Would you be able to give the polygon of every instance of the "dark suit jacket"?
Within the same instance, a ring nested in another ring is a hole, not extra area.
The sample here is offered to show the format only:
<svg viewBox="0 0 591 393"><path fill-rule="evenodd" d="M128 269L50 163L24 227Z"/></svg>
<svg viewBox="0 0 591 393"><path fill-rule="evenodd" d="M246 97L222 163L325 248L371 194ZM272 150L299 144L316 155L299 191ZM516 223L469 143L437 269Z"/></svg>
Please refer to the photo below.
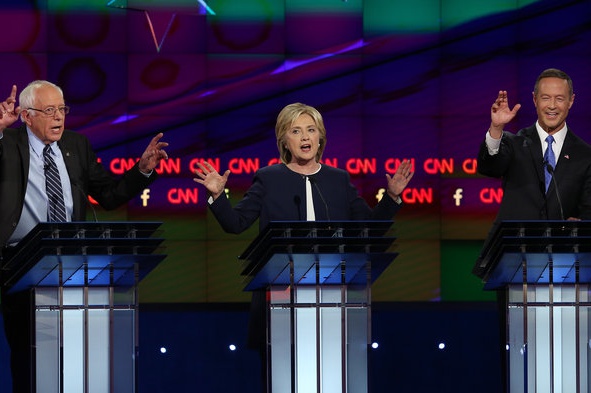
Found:
<svg viewBox="0 0 591 393"><path fill-rule="evenodd" d="M223 196L219 198L209 207L224 230L229 233L240 233L249 228L258 218L260 231L264 229L270 221L299 221L306 220L306 210L305 177L292 171L284 164L266 166L255 173L251 186L241 201L232 208L228 199ZM401 206L386 194L374 209L370 208L351 183L349 174L341 169L323 165L319 172L311 176L315 184L312 188L316 220L344 221L349 220L387 220L392 219Z"/></svg>
<svg viewBox="0 0 591 393"><path fill-rule="evenodd" d="M92 196L104 209L113 209L125 203L155 180L157 176L155 170L148 179L142 174L136 166L127 171L120 179L115 179L99 164L87 138L83 135L69 130L65 130L58 145L63 155L72 186L73 206L73 221L85 221L87 204L87 195ZM29 149L28 136L24 125L18 129L5 129L0 144L0 246L4 246L15 228L20 218L24 202L29 170Z"/></svg>
<svg viewBox="0 0 591 393"><path fill-rule="evenodd" d="M591 219L591 147L568 129L560 155L557 159L554 174L556 182L552 182L546 195L545 189L542 147L535 125L521 130L516 134L504 132L498 155L489 156L485 141L481 145L478 160L478 172L487 176L502 178L503 190L503 197L496 221L505 220L558 220L562 219L558 202L557 191L562 203L564 218L575 217L583 219ZM558 190L554 189L558 183Z"/></svg>
<svg viewBox="0 0 591 393"><path fill-rule="evenodd" d="M306 206L305 177L292 171L284 163L265 167L256 172L252 184L242 200L233 208L224 194L215 200L210 209L224 230L229 233L240 233L249 228L258 218L260 232L272 221L306 221ZM359 196L357 190L351 183L349 174L341 169L323 165L320 171L312 176L315 183L312 189L316 219L334 221L361 220L391 220L401 206L386 194L372 210L363 198ZM249 325L249 347L259 349L264 355L265 345L266 298L264 291L254 291L253 295Z"/></svg>

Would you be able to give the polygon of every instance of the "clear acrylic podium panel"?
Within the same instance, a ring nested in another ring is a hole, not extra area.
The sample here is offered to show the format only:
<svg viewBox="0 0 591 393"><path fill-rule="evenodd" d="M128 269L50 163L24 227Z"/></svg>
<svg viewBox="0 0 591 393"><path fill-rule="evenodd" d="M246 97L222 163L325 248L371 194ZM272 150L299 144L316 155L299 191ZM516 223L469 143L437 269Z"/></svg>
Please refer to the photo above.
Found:
<svg viewBox="0 0 591 393"><path fill-rule="evenodd" d="M589 292L589 285L527 285L524 293L524 285L508 285L508 329L509 393L560 393L591 392L589 380L591 370L590 356L591 334Z"/></svg>
<svg viewBox="0 0 591 393"><path fill-rule="evenodd" d="M482 278L486 290L504 290L507 295L507 358L508 362L507 385L509 393L570 393L591 392L590 379L590 354L591 338L589 314L591 305L589 294L591 279L591 220L575 221L504 221L497 226L472 272Z"/></svg>
<svg viewBox="0 0 591 393"><path fill-rule="evenodd" d="M30 334L35 343L32 349L33 384L38 392L78 393L83 392L136 392L136 369L138 309L137 288L140 281L164 259L165 255L157 254L164 239L154 236L161 223L155 222L68 222L64 223L39 223L21 242L3 268L3 284L10 292L31 291L34 299Z"/></svg>
<svg viewBox="0 0 591 393"><path fill-rule="evenodd" d="M270 223L238 258L246 262L243 273L248 279L245 291L267 290L267 333L268 385L273 393L368 393L368 360L367 355L371 331L371 285L399 254L388 251L395 238L386 235L393 221L294 221L283 221Z"/></svg>
<svg viewBox="0 0 591 393"><path fill-rule="evenodd" d="M271 393L341 393L345 392L366 393L368 389L368 373L367 350L371 337L371 258L362 254L315 254L276 254L277 259L285 259L283 274L278 274L278 282L288 272L292 283L270 285L268 291L269 296L268 341L270 353L268 359Z"/></svg>
<svg viewBox="0 0 591 393"><path fill-rule="evenodd" d="M271 286L269 290L269 317L270 371L272 392L323 393L338 393L347 392L366 393L368 389L368 373L367 352L370 339L370 295L368 286L350 285L304 285L294 287L292 300L291 286Z"/></svg>
<svg viewBox="0 0 591 393"><path fill-rule="evenodd" d="M136 322L135 291L131 289L126 290L114 287L63 287L39 287L34 289L35 300L36 382L36 392L41 393L77 393L81 392L98 393L135 392L135 361L133 357L136 352Z"/></svg>

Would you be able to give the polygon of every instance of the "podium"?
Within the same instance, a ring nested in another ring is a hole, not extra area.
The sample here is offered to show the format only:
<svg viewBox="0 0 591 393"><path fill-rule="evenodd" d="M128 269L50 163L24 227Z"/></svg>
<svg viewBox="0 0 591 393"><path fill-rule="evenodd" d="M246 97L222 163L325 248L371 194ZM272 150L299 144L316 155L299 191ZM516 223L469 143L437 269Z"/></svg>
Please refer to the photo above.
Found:
<svg viewBox="0 0 591 393"><path fill-rule="evenodd" d="M33 390L39 392L136 392L136 359L138 351L138 282L166 257L156 253L163 239L154 236L160 224L152 222L67 222L63 223L40 223L21 241L3 267L3 285L9 294L31 290L33 299L32 324Z"/></svg>
<svg viewBox="0 0 591 393"><path fill-rule="evenodd" d="M272 222L249 246L239 258L245 262L244 274L247 279L246 291L264 290L267 294L267 392L325 393L338 392L362 393L368 391L368 347L371 341L371 285L398 254L388 250L394 241L393 237L385 236L393 221L297 222Z"/></svg>
<svg viewBox="0 0 591 393"><path fill-rule="evenodd" d="M591 302L589 297L591 278L591 221L506 221L501 223L491 235L480 259L474 267L474 273L483 279L485 290L500 290L506 292L508 379L507 384L509 393L589 392L591 365Z"/></svg>

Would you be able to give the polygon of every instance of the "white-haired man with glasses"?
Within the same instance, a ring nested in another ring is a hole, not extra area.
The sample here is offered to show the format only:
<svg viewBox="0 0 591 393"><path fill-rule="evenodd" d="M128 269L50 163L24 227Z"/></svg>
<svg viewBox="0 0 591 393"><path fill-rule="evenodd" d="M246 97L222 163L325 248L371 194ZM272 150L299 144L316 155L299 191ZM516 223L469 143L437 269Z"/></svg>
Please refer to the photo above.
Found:
<svg viewBox="0 0 591 393"><path fill-rule="evenodd" d="M70 109L65 103L62 88L48 81L38 80L31 83L20 93L18 107L16 101L17 86L13 86L10 96L0 104L0 266L8 259L14 247L37 223L49 221L84 221L86 216L87 196L92 196L104 209L113 209L125 203L138 194L157 178L155 169L161 159L166 159L167 155L164 149L168 144L159 140L164 136L160 132L151 141L136 165L119 178L115 178L102 167L84 135L65 129L65 119ZM28 292L8 295L3 286L1 300L6 336L11 349L11 363L14 392L28 392L35 388L30 383L32 343L28 334L31 300ZM8 128L20 117L23 123L20 128Z"/></svg>

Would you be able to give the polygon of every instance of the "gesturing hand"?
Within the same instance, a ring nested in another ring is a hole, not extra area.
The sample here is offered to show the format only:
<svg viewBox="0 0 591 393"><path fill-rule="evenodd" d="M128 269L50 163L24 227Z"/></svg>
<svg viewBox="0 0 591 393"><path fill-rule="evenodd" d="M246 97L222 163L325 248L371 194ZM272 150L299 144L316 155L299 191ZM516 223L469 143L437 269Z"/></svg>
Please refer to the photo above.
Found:
<svg viewBox="0 0 591 393"><path fill-rule="evenodd" d="M163 133L159 133L153 138L142 155L139 162L139 168L141 172L146 174L151 172L159 163L161 159L167 159L168 157L167 153L162 149L170 144L158 141L163 137Z"/></svg>
<svg viewBox="0 0 591 393"><path fill-rule="evenodd" d="M412 178L414 174L411 170L412 166L410 161L405 159L401 163L393 176L386 174L388 185L388 193L393 199L397 199L402 193Z"/></svg>
<svg viewBox="0 0 591 393"><path fill-rule="evenodd" d="M220 175L213 167L210 163L206 162L204 164L198 163L197 164L200 170L196 170L195 173L198 177L194 178L193 180L198 183L203 184L212 196L214 200L218 198L224 191L230 172L230 170L225 171L224 175Z"/></svg>
<svg viewBox="0 0 591 393"><path fill-rule="evenodd" d="M9 97L4 101L0 103L0 131L10 126L17 120L21 110L20 106L16 106L16 100L17 86L13 84L11 93Z"/></svg>
<svg viewBox="0 0 591 393"><path fill-rule="evenodd" d="M500 138L504 126L514 118L521 107L521 104L516 104L511 110L509 107L507 93L507 91L499 91L498 96L491 108L491 126L490 128L491 136L497 139Z"/></svg>

